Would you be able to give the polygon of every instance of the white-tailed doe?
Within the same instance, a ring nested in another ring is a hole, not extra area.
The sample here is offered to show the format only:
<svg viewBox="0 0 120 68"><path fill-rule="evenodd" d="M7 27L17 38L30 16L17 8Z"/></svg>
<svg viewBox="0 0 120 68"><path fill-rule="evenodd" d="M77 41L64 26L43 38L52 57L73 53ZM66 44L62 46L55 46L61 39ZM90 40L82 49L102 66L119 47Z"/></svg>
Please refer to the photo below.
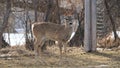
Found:
<svg viewBox="0 0 120 68"><path fill-rule="evenodd" d="M60 55L62 58L62 46L64 46L65 48L65 52L66 50L66 46L67 44L72 38L77 30L79 24L77 20L74 19L70 16L66 16L68 17L64 17L63 20L64 23L61 25L62 24L58 24L47 22L37 22L33 24L32 25L32 29L35 40L34 45L34 49L37 56L40 55L41 55L41 48L46 40L50 40L57 41L57 45L59 46L60 50Z"/></svg>

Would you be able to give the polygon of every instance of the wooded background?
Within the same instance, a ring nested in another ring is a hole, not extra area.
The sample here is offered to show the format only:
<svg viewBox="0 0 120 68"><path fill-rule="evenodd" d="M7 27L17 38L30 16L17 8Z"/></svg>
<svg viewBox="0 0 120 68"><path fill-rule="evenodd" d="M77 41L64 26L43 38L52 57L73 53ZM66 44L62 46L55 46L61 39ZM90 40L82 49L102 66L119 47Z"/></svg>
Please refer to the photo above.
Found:
<svg viewBox="0 0 120 68"><path fill-rule="evenodd" d="M28 33L31 33L31 24L34 22L40 21L51 22L55 23L60 24L61 20L60 21L60 16L65 15L71 14L74 15L79 22L79 27L76 34L75 34L74 38L70 41L69 45L72 46L79 46L83 45L84 37L84 4L84 0L0 0L0 48L6 47L7 46L11 46L6 42L5 42L4 38L3 33L15 33L17 32L16 29L20 29L21 28L25 30L26 44L26 48L32 50L33 50L33 39L32 35L29 37ZM120 0L97 0L97 9L96 7L97 13L97 34L98 40L100 40L109 36L109 35L113 30L114 34L115 40L119 39L118 34L117 36L116 30L120 30Z"/></svg>

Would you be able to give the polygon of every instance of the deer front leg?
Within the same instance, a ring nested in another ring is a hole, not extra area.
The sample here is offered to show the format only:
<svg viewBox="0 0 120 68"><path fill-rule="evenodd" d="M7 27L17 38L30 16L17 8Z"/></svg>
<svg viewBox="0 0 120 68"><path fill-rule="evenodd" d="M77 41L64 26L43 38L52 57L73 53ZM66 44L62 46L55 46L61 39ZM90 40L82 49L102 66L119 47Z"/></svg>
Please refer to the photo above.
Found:
<svg viewBox="0 0 120 68"><path fill-rule="evenodd" d="M39 56L41 57L42 55L41 51L41 47L42 47L45 41L43 41L45 40L41 38L37 38L37 40L36 40L34 45L35 55L36 57Z"/></svg>
<svg viewBox="0 0 120 68"><path fill-rule="evenodd" d="M60 53L60 59L62 59L62 47L63 46L59 45Z"/></svg>
<svg viewBox="0 0 120 68"><path fill-rule="evenodd" d="M68 47L67 43L61 43L63 44L64 52L65 56L66 55L67 49L67 45Z"/></svg>
<svg viewBox="0 0 120 68"><path fill-rule="evenodd" d="M55 41L56 45L59 47L60 53L60 60L62 57L62 43L58 41Z"/></svg>
<svg viewBox="0 0 120 68"><path fill-rule="evenodd" d="M67 56L67 51L68 43L63 43L64 51L64 57L65 61L69 61L68 57Z"/></svg>
<svg viewBox="0 0 120 68"><path fill-rule="evenodd" d="M41 48L43 45L45 41L43 40L39 41L37 41L37 45L35 45L35 50L36 54L35 55L37 63L38 62L43 63L41 64L46 64L45 59L44 61L43 55L41 49Z"/></svg>
<svg viewBox="0 0 120 68"><path fill-rule="evenodd" d="M62 47L62 43L59 42L58 45L60 50L60 54L59 58L60 58L58 63L60 64L58 65L62 65L63 61L62 49L63 45Z"/></svg>
<svg viewBox="0 0 120 68"><path fill-rule="evenodd" d="M62 65L65 60L67 59L63 57L62 47L64 47L64 52L66 57L66 47L65 43L59 43L60 55L60 59L59 64ZM63 46L63 44L64 44L64 45Z"/></svg>

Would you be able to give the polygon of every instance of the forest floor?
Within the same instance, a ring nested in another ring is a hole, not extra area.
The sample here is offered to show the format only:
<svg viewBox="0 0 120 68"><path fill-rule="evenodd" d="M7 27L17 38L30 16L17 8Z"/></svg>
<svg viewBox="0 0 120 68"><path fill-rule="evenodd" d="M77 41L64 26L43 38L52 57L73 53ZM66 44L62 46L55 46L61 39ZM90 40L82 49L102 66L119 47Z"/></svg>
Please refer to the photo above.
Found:
<svg viewBox="0 0 120 68"><path fill-rule="evenodd" d="M99 48L97 52L88 53L84 52L81 48L77 47L67 47L67 54L65 55L63 55L63 57L60 62L59 54L59 50L58 47L53 47L55 46L48 47L46 52L43 54L42 59L38 58L35 58L34 52L26 50L25 49L23 46L15 46L17 47L13 46L15 47L11 47L5 48L0 50L0 68L120 68L120 52L119 48L118 50L104 49L105 50L100 49Z"/></svg>

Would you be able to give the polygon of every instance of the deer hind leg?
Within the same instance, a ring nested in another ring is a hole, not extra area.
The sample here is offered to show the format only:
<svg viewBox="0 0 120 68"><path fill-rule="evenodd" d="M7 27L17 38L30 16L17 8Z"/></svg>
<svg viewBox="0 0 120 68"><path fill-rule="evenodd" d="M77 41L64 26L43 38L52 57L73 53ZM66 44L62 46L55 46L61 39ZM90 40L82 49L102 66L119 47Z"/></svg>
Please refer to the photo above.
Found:
<svg viewBox="0 0 120 68"><path fill-rule="evenodd" d="M38 46L38 42L36 38L35 39L34 43L34 47L35 57L39 56L38 55L38 51L37 50L39 49L37 49L39 45Z"/></svg>

